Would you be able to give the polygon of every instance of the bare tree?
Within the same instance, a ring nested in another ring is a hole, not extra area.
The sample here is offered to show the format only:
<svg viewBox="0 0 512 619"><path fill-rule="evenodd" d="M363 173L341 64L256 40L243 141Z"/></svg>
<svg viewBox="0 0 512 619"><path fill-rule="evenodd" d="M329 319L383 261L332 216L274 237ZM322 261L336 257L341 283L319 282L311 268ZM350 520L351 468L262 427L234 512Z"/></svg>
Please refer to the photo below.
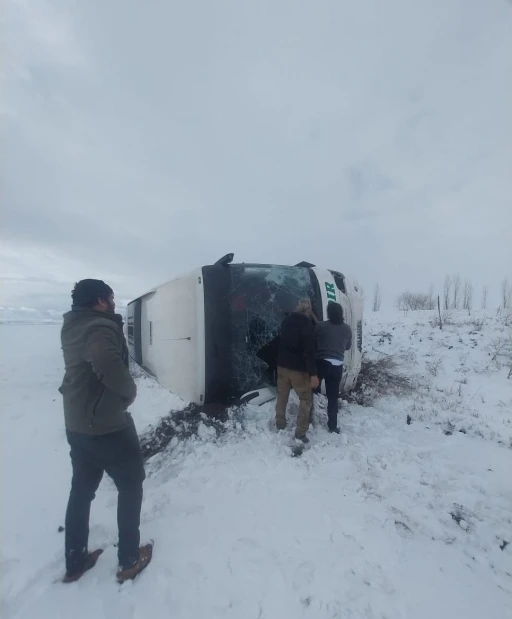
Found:
<svg viewBox="0 0 512 619"><path fill-rule="evenodd" d="M379 284L378 283L375 285L373 297L372 311L375 312L379 311L381 306L381 293Z"/></svg>
<svg viewBox="0 0 512 619"><path fill-rule="evenodd" d="M452 309L459 309L460 304L461 300L461 295L462 281L459 273L453 277L453 288L452 305Z"/></svg>
<svg viewBox="0 0 512 619"><path fill-rule="evenodd" d="M512 291L507 278L502 281L502 299L501 301L503 310L510 307L508 306L512 306Z"/></svg>
<svg viewBox="0 0 512 619"><path fill-rule="evenodd" d="M445 310L450 309L451 298L452 282L451 276L447 275L445 278L443 290L443 305Z"/></svg>
<svg viewBox="0 0 512 619"><path fill-rule="evenodd" d="M464 283L463 296L463 308L469 312L471 311L473 303L473 288L472 283L468 280Z"/></svg>
<svg viewBox="0 0 512 619"><path fill-rule="evenodd" d="M482 289L482 298L481 307L482 309L486 309L487 308L488 292L488 286L484 285Z"/></svg>
<svg viewBox="0 0 512 619"><path fill-rule="evenodd" d="M397 306L399 310L406 311L427 310L430 306L430 299L428 294L420 293L410 293L408 290L400 295L397 299Z"/></svg>
<svg viewBox="0 0 512 619"><path fill-rule="evenodd" d="M436 300L434 294L434 287L432 283L429 287L428 295L429 297L429 308L427 308L431 310L435 309L436 305Z"/></svg>

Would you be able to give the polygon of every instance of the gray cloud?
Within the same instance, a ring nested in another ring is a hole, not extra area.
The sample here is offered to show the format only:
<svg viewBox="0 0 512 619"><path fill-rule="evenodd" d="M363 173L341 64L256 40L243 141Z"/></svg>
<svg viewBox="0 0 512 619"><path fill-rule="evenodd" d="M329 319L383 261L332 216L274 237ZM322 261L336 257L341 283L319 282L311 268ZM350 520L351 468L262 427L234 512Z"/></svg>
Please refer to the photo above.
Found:
<svg viewBox="0 0 512 619"><path fill-rule="evenodd" d="M55 0L46 4L6 1L2 179L2 259L10 283L4 287L5 303L44 307L62 303L73 281L91 273L110 279L123 297L130 297L174 275L234 250L240 260L291 263L304 259L354 274L368 288L378 279L388 302L404 287L426 288L431 281L439 285L446 271L459 271L479 285L485 282L495 289L511 265L511 183L512 75L510 6L499 0L488 2L449 0L442 4L396 0L381 5L370 2L298 5L290 0L256 3L192 2L181 5L124 1L73 3ZM51 287L57 273L62 282Z"/></svg>

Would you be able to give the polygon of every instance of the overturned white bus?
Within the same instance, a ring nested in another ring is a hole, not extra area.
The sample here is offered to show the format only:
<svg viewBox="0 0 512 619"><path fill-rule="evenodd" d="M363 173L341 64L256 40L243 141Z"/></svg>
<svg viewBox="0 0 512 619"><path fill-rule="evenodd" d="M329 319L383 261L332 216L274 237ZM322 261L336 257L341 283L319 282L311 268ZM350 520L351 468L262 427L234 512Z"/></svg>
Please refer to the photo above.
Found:
<svg viewBox="0 0 512 619"><path fill-rule="evenodd" d="M342 305L346 322L351 326L353 333L353 347L345 356L342 390L347 391L354 386L361 367L362 345L362 297L356 285L338 271L318 268L306 262L293 266L233 263L233 254L228 254L213 265L200 267L188 274L161 285L129 303L127 310L127 336L130 354L137 364L153 376L165 387L185 400L198 404L250 400L262 402L271 398L276 383L278 339L281 322L287 313L293 311L299 298L310 297L317 318L325 321L327 305L330 299Z"/></svg>

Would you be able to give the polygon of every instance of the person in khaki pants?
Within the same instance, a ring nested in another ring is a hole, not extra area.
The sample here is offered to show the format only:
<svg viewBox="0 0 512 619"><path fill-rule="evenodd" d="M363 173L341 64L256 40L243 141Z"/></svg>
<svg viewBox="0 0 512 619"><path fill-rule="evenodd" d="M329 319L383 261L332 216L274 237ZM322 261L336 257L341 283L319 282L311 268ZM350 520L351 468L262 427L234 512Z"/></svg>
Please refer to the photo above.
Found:
<svg viewBox="0 0 512 619"><path fill-rule="evenodd" d="M286 426L286 410L291 389L295 389L300 401L295 437L306 443L310 440L306 436L309 426L313 399L313 390L317 388L319 383L316 368L315 341L312 306L309 299L303 299L298 302L296 309L284 319L281 328L278 361L278 375L277 382L278 394L276 408L276 426L278 430L284 430Z"/></svg>

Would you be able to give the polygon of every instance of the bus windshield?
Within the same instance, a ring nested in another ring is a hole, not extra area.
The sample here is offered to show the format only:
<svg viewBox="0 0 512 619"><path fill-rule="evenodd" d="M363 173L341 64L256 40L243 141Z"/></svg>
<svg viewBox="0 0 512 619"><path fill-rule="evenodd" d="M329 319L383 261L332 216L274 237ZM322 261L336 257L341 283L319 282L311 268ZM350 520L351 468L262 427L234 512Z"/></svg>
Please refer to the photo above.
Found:
<svg viewBox="0 0 512 619"><path fill-rule="evenodd" d="M307 297L311 300L315 313L320 312L320 296L317 292L316 278L309 268L272 265L242 265L235 264L230 266L231 272L231 286L229 298L232 329L232 375L233 389L235 393L242 394L265 385L276 385L276 380L280 325L285 316L294 310L299 299Z"/></svg>

